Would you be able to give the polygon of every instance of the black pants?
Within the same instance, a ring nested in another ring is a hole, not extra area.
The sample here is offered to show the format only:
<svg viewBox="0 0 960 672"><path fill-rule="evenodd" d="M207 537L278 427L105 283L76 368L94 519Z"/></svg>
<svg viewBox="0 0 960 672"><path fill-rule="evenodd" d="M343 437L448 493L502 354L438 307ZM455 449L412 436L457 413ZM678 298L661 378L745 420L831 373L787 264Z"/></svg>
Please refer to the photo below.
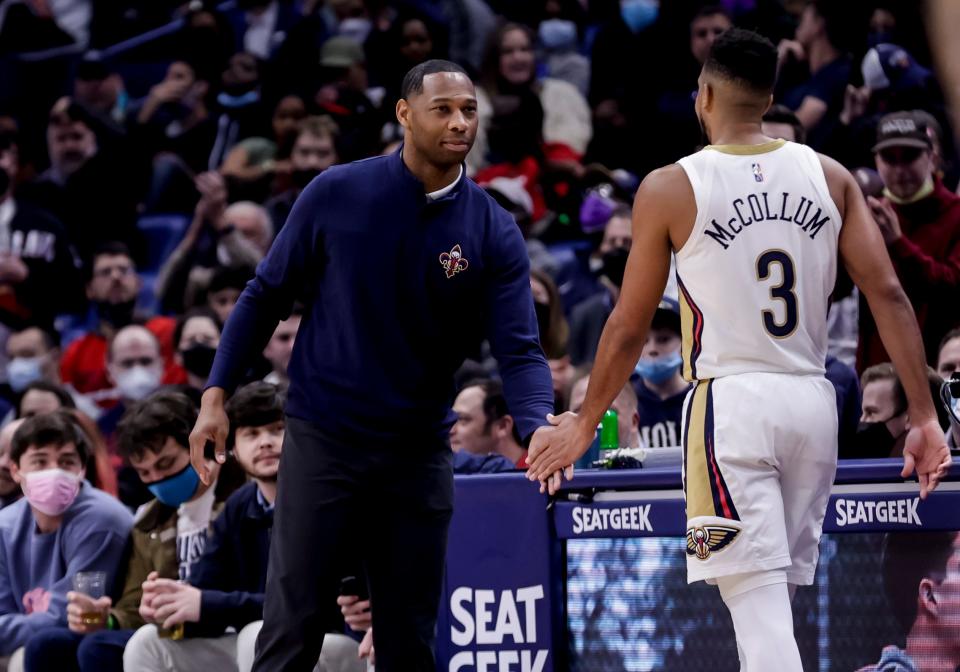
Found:
<svg viewBox="0 0 960 672"><path fill-rule="evenodd" d="M436 438L402 441L390 445L350 444L327 436L310 423L288 416L281 460L264 609L264 624L257 641L256 672L311 671L316 664L335 601L350 558L360 555L369 584L378 672L435 672L433 649L448 530L453 501L452 455L447 445Z"/></svg>

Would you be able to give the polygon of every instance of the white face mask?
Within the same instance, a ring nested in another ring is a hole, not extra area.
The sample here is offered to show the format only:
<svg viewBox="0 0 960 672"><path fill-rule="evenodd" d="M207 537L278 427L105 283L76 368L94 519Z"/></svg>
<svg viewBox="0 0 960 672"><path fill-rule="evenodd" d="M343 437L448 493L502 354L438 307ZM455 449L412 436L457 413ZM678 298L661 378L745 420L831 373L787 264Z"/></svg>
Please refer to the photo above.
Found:
<svg viewBox="0 0 960 672"><path fill-rule="evenodd" d="M154 367L135 366L114 376L120 393L123 398L134 401L139 401L145 398L160 387L161 383L162 373L159 369Z"/></svg>

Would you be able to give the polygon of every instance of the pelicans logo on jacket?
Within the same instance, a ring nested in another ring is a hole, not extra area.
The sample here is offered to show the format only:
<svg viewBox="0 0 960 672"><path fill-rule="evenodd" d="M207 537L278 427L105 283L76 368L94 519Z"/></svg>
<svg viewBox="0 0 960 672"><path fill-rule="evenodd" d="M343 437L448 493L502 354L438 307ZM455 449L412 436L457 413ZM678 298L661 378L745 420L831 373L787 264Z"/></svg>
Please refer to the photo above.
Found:
<svg viewBox="0 0 960 672"><path fill-rule="evenodd" d="M440 262L446 273L448 279L453 277L459 272L467 270L469 263L467 259L463 257L460 245L456 244L449 252L444 252L439 257Z"/></svg>

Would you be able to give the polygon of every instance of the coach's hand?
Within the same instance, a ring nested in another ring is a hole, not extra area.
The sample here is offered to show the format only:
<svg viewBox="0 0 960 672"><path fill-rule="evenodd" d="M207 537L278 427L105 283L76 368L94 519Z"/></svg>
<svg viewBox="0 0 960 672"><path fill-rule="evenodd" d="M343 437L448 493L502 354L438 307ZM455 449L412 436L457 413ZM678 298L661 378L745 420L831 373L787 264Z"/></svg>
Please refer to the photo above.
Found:
<svg viewBox="0 0 960 672"><path fill-rule="evenodd" d="M530 480L540 480L542 492L546 486L552 495L559 486L560 472L572 479L572 469L568 468L584 454L592 441L595 433L595 428L588 428L580 416L569 412L559 416L547 415L551 427L542 427L535 432L531 440L528 456L529 469L527 475Z"/></svg>
<svg viewBox="0 0 960 672"><path fill-rule="evenodd" d="M209 485L211 481L211 470L207 465L204 454L204 450L208 441L214 444L216 462L223 464L226 459L226 452L225 445L229 427L228 420L224 407L224 389L216 387L211 387L204 392L201 401L201 407L196 424L189 438L191 458L191 463L205 485Z"/></svg>
<svg viewBox="0 0 960 672"><path fill-rule="evenodd" d="M911 428L907 436L904 451L904 466L901 476L907 479L915 470L920 486L920 498L925 499L929 492L933 491L948 471L951 464L950 451L946 444L944 432L934 417Z"/></svg>

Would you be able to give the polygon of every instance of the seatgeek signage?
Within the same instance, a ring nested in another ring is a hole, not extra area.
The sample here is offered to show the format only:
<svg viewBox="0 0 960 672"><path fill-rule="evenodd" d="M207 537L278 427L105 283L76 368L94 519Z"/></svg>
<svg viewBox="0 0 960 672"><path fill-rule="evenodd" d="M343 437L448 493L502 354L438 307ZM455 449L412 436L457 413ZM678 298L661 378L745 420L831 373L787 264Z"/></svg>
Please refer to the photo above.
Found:
<svg viewBox="0 0 960 672"><path fill-rule="evenodd" d="M519 474L514 478L482 476L457 477L455 506L450 528L443 595L438 621L437 661L440 672L551 672L558 668L554 652L555 633L560 626L561 598L553 595L550 577L561 575L551 571L552 548L559 548L553 536L547 497L539 494L537 487Z"/></svg>
<svg viewBox="0 0 960 672"><path fill-rule="evenodd" d="M926 500L920 499L917 484L881 484L866 486L835 486L826 514L824 532L863 532L901 530L932 531L957 529L956 511L960 510L960 484L953 482L944 483Z"/></svg>

